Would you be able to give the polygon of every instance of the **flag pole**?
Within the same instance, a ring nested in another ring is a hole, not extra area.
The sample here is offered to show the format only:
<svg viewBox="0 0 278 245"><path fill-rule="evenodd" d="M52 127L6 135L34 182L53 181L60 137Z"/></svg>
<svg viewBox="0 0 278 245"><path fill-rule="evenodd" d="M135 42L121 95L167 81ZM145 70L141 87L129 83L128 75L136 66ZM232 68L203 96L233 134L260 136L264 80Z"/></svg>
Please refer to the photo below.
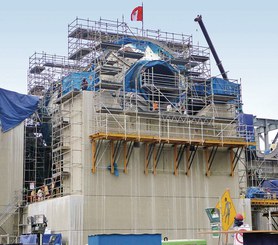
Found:
<svg viewBox="0 0 278 245"><path fill-rule="evenodd" d="M144 35L143 36L144 27L144 14L143 1L142 4L142 38Z"/></svg>

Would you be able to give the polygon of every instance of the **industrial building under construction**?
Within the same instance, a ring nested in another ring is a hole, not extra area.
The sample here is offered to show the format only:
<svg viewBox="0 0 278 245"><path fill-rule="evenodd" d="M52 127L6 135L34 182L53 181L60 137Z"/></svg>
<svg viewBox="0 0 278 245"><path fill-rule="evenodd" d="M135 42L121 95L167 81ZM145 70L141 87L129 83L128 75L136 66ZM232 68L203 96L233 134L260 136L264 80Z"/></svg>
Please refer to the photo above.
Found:
<svg viewBox="0 0 278 245"><path fill-rule="evenodd" d="M119 233L159 233L170 239L191 239L202 238L213 244L218 242L209 235L200 234L201 231L210 230L210 224L205 211L207 207L215 207L219 201L221 210L221 196L228 189L237 212L244 213L247 221L254 229L277 229L277 189L270 187L267 192L262 185L278 178L276 143L277 136L270 146L267 133L278 128L277 120L262 119L243 113L241 84L239 80L228 78L211 42L205 47L193 44L192 36L154 30L133 28L123 21L100 20L94 21L77 18L68 25L68 56L34 53L29 59L28 82L28 94L38 96L40 100L36 111L21 124L0 136L0 150L1 186L7 186L0 196L0 235L2 242L31 232L27 221L29 217L43 214L47 219L47 229L52 233L61 233L65 244L88 244L88 235ZM219 66L221 77L211 75L211 51ZM266 150L261 154L258 142L260 134L264 136ZM195 20L204 28L201 18ZM233 217L228 217L228 226L233 221Z"/></svg>

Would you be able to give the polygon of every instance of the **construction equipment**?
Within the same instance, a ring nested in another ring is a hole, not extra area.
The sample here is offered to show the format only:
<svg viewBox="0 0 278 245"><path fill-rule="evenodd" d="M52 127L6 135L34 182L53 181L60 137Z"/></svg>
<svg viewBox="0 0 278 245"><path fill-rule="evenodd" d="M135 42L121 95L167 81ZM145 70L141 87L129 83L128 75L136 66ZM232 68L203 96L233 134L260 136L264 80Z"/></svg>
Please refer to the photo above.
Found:
<svg viewBox="0 0 278 245"><path fill-rule="evenodd" d="M227 72L225 71L221 61L220 60L215 49L211 40L206 29L204 24L202 20L202 16L201 15L197 15L197 17L193 20L199 23L201 29L210 48L215 60L217 65L224 80L228 80Z"/></svg>

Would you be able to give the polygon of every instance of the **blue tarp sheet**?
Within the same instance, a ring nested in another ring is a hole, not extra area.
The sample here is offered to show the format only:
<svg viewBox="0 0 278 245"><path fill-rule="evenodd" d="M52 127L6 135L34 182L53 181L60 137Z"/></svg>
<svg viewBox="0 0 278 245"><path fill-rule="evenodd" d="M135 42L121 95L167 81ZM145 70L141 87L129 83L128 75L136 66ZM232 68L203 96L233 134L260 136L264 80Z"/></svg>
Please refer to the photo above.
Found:
<svg viewBox="0 0 278 245"><path fill-rule="evenodd" d="M37 235L35 234L29 234L27 235L21 235L20 238L20 243L22 243L24 245L28 244L28 245L32 244L36 244L37 242Z"/></svg>
<svg viewBox="0 0 278 245"><path fill-rule="evenodd" d="M81 85L82 81L84 78L86 79L88 83L88 87L89 88L85 89L90 91L93 90L93 84L97 82L98 78L95 72L80 72L78 73L72 73L63 79L62 84L62 95L64 95L71 91L77 91L81 90Z"/></svg>
<svg viewBox="0 0 278 245"><path fill-rule="evenodd" d="M252 114L248 114L240 113L238 117L239 124L238 129L239 132L241 137L245 137L245 139L249 142L255 142L255 132L253 120L253 116Z"/></svg>
<svg viewBox="0 0 278 245"><path fill-rule="evenodd" d="M44 234L43 237L43 245L48 245L51 241L51 244L58 245L62 245L62 235L60 234ZM37 235L35 234L30 234L26 235L21 235L20 238L20 243L23 243L21 244L25 245L37 244Z"/></svg>
<svg viewBox="0 0 278 245"><path fill-rule="evenodd" d="M263 181L262 186L264 189L265 190L270 192L271 193L276 193L277 198L278 196L278 180L274 179L275 180L267 180Z"/></svg>
<svg viewBox="0 0 278 245"><path fill-rule="evenodd" d="M260 188L258 187L249 187L247 190L246 194L246 198L264 198L266 193Z"/></svg>
<svg viewBox="0 0 278 245"><path fill-rule="evenodd" d="M129 244L136 245L161 245L161 234L101 234L99 235L92 235L88 237L88 245L125 245Z"/></svg>
<svg viewBox="0 0 278 245"><path fill-rule="evenodd" d="M0 119L3 133L15 127L21 123L24 120L30 116L34 113L38 106L39 98L35 96L21 94L19 93L3 89L0 88Z"/></svg>
<svg viewBox="0 0 278 245"><path fill-rule="evenodd" d="M238 98L240 95L240 85L236 83L225 80L220 78L215 78L215 77L210 80L207 81L206 84L195 84L195 90L199 96L209 95L213 95L230 96Z"/></svg>

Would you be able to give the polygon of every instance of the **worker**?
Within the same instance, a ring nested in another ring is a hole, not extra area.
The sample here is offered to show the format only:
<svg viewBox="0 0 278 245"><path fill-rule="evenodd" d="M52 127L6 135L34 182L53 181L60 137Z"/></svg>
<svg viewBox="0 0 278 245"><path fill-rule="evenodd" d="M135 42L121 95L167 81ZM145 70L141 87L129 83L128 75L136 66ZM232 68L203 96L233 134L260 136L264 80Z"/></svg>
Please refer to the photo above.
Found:
<svg viewBox="0 0 278 245"><path fill-rule="evenodd" d="M41 188L39 188L37 192L37 199L38 201L42 201L43 199L43 192Z"/></svg>
<svg viewBox="0 0 278 245"><path fill-rule="evenodd" d="M52 179L51 186L51 196L54 197L56 196L56 183L55 179Z"/></svg>
<svg viewBox="0 0 278 245"><path fill-rule="evenodd" d="M233 226L234 230L239 231L247 231L251 230L249 225L244 223L244 218L242 214L238 213L234 218L234 224ZM233 235L234 239L234 245L244 244L243 241L243 233L239 232L238 232Z"/></svg>
<svg viewBox="0 0 278 245"><path fill-rule="evenodd" d="M87 90L88 87L88 83L85 77L82 79L81 88L83 90Z"/></svg>
<svg viewBox="0 0 278 245"><path fill-rule="evenodd" d="M158 109L158 102L156 100L153 104L153 111L157 111Z"/></svg>
<svg viewBox="0 0 278 245"><path fill-rule="evenodd" d="M166 108L167 112L171 112L172 110L172 105L170 104L168 104Z"/></svg>
<svg viewBox="0 0 278 245"><path fill-rule="evenodd" d="M233 227L239 227L243 225L243 221L244 219L242 214L238 213L234 218L234 223Z"/></svg>
<svg viewBox="0 0 278 245"><path fill-rule="evenodd" d="M47 199L48 199L50 194L49 191L48 186L46 185L44 185L43 189L44 193L44 197Z"/></svg>
<svg viewBox="0 0 278 245"><path fill-rule="evenodd" d="M30 196L31 196L31 200L30 201L31 203L36 201L36 193L35 189L32 189Z"/></svg>

